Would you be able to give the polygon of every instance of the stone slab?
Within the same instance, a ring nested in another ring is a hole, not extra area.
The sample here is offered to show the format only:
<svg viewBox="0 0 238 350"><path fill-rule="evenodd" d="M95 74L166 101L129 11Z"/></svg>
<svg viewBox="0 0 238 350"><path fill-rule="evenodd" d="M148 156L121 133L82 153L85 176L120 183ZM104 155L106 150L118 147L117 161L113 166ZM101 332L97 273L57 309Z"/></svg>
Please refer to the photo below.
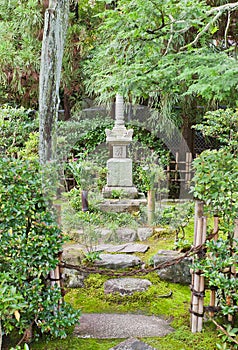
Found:
<svg viewBox="0 0 238 350"><path fill-rule="evenodd" d="M147 290L152 284L149 280L145 279L137 278L124 277L126 278L116 278L107 280L104 284L104 290L105 294L118 293L123 296L124 295L131 295L135 292L143 292Z"/></svg>
<svg viewBox="0 0 238 350"><path fill-rule="evenodd" d="M107 339L135 337L161 337L173 332L173 328L163 319L159 317L155 316L149 316L134 314L83 314L80 318L80 323L77 327L76 325L74 333L77 337L88 338L94 338Z"/></svg>
<svg viewBox="0 0 238 350"><path fill-rule="evenodd" d="M137 253L135 252L145 253L149 248L149 246L144 244L134 243L126 243L124 244L117 245L109 244L103 244L96 246L93 250L98 252L103 251L105 251L111 253Z"/></svg>
<svg viewBox="0 0 238 350"><path fill-rule="evenodd" d="M116 186L117 187L128 187L133 186L132 177L132 160L128 158L112 158L107 161L108 174L107 177L107 186L112 187Z"/></svg>
<svg viewBox="0 0 238 350"><path fill-rule="evenodd" d="M133 338L130 338L128 339L114 347L109 349L110 350L155 350L157 349L153 348L149 345L137 339Z"/></svg>
<svg viewBox="0 0 238 350"><path fill-rule="evenodd" d="M105 268L115 269L119 269L136 266L141 265L141 259L134 255L120 254L100 254L100 260L96 260L94 264L97 266Z"/></svg>

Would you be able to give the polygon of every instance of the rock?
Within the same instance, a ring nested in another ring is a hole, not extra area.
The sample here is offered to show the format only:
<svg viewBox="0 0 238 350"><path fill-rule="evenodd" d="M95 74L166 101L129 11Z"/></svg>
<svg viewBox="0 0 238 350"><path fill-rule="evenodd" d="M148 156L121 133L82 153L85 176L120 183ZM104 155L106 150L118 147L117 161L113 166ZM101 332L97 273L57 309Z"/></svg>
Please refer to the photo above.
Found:
<svg viewBox="0 0 238 350"><path fill-rule="evenodd" d="M68 269L65 268L62 275L64 286L67 288L83 288L84 286L84 280L86 276L79 272L74 270Z"/></svg>
<svg viewBox="0 0 238 350"><path fill-rule="evenodd" d="M119 254L101 254L100 257L101 260L97 260L95 261L95 265L101 267L115 269L119 269L131 267L139 265L142 263L140 259L136 256L135 255Z"/></svg>
<svg viewBox="0 0 238 350"><path fill-rule="evenodd" d="M140 292L146 291L151 285L150 281L146 279L132 278L119 278L115 279L111 279L107 280L104 284L104 292L107 294L119 292L121 296L122 295L131 295L135 292L139 291Z"/></svg>
<svg viewBox="0 0 238 350"><path fill-rule="evenodd" d="M116 346L108 350L155 350L157 349L153 348L149 345L143 342L138 340L138 339L133 338L129 338Z"/></svg>
<svg viewBox="0 0 238 350"><path fill-rule="evenodd" d="M166 228L159 227L155 227L153 231L154 236L158 238L164 235L164 234L168 234L170 231L170 229Z"/></svg>
<svg viewBox="0 0 238 350"><path fill-rule="evenodd" d="M111 235L112 233L110 229L104 228L98 228L96 229L95 230L96 236L98 237L98 241L101 242L105 242L109 240L110 240Z"/></svg>
<svg viewBox="0 0 238 350"><path fill-rule="evenodd" d="M153 235L153 229L148 227L142 227L137 229L137 234L140 241L144 241L146 240Z"/></svg>
<svg viewBox="0 0 238 350"><path fill-rule="evenodd" d="M191 283L191 278L190 269L192 261L192 259L187 257L178 263L168 267L161 269L157 270L159 277L163 280L170 282L183 284L188 285ZM175 251L166 251L162 250L157 253L153 258L154 264L154 268L162 263L171 261L180 257L184 255L180 253Z"/></svg>
<svg viewBox="0 0 238 350"><path fill-rule="evenodd" d="M106 244L102 244L97 246L92 250L97 251L106 251L110 253L133 253L138 252L142 253L146 252L149 248L149 246L147 245L135 243L126 243L124 244L118 245Z"/></svg>
<svg viewBox="0 0 238 350"><path fill-rule="evenodd" d="M132 242L137 240L137 234L136 230L129 228L120 228L116 230L116 235L120 243L121 242Z"/></svg>
<svg viewBox="0 0 238 350"><path fill-rule="evenodd" d="M63 261L64 261L69 264L75 265L79 265L84 257L85 253L84 255L83 247L81 245L77 244L73 245L64 246L63 251L63 256L62 254Z"/></svg>

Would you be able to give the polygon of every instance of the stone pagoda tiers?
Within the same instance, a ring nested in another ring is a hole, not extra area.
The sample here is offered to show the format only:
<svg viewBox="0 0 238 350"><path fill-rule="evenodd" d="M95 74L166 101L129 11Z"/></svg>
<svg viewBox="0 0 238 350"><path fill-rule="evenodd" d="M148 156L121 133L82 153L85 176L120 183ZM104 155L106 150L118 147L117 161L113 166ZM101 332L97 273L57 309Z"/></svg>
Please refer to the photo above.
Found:
<svg viewBox="0 0 238 350"><path fill-rule="evenodd" d="M136 188L133 184L132 175L132 160L128 157L127 150L128 146L132 140L133 130L131 129L127 130L125 126L124 115L124 106L123 97L117 94L116 96L115 113L115 124L112 130L106 129L106 142L111 146L112 152L112 157L107 162L108 175L107 176L107 184L103 190L103 194L104 198L112 198L112 190L118 190L123 192L123 197L129 198L133 199L138 197L138 192Z"/></svg>

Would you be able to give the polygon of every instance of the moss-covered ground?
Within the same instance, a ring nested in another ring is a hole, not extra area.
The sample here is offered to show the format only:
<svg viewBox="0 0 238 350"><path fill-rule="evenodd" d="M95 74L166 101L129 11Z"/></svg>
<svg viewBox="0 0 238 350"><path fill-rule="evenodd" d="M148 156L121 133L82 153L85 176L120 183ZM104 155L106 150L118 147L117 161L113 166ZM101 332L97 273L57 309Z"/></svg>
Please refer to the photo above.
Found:
<svg viewBox="0 0 238 350"><path fill-rule="evenodd" d="M91 275L86 279L84 288L78 289L71 289L66 295L65 300L70 303L76 308L81 309L82 313L137 313L151 315L161 316L170 321L172 327L176 330L172 333L162 338L145 338L141 339L156 349L165 350L214 350L219 340L216 329L211 322L205 321L202 333L192 334L190 330L190 290L188 286L184 286L177 284L173 284L161 281L154 271L142 277L149 279L153 284L145 293L136 293L131 296L109 295L104 295L103 285L108 277L97 274ZM83 339L75 337L71 334L65 340L40 341L31 345L31 349L48 350L108 350L122 341L122 339L108 340L88 339ZM144 254L139 255L148 265L153 255L159 250L164 249L172 249L174 245L174 234L170 233L161 236L152 238L147 242L150 246L149 251ZM192 242L193 232L193 225L191 222L186 229L186 240ZM171 297L164 297L171 293Z"/></svg>

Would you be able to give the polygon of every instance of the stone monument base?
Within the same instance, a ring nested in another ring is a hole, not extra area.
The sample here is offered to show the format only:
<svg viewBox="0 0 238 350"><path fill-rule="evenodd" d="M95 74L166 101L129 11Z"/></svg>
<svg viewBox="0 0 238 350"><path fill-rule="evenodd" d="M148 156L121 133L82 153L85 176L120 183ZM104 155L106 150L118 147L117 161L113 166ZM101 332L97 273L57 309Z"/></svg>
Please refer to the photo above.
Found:
<svg viewBox="0 0 238 350"><path fill-rule="evenodd" d="M133 186L111 186L105 186L102 191L103 197L106 198L115 198L115 194L118 193L118 196L121 192L121 197L123 198L127 198L134 199L138 198L138 190Z"/></svg>
<svg viewBox="0 0 238 350"><path fill-rule="evenodd" d="M147 205L147 201L144 197L144 199L140 198L142 199L107 199L103 202L102 202L100 206L100 210L107 212L114 212L119 213L126 212L130 213L137 212L140 210L141 205L145 206Z"/></svg>

